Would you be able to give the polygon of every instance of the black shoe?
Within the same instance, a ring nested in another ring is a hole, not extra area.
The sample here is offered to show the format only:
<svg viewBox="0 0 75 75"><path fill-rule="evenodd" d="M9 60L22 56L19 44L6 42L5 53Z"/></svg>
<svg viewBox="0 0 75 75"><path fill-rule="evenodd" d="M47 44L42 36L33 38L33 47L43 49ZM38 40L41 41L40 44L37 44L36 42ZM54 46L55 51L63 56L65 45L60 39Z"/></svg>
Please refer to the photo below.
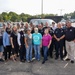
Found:
<svg viewBox="0 0 75 75"><path fill-rule="evenodd" d="M0 59L1 62L4 62L4 60L2 59Z"/></svg>
<svg viewBox="0 0 75 75"><path fill-rule="evenodd" d="M53 58L53 56L50 56L50 58Z"/></svg>
<svg viewBox="0 0 75 75"><path fill-rule="evenodd" d="M46 62L44 61L41 63L44 64Z"/></svg>
<svg viewBox="0 0 75 75"><path fill-rule="evenodd" d="M63 55L64 59L67 55Z"/></svg>
<svg viewBox="0 0 75 75"><path fill-rule="evenodd" d="M24 63L25 61L26 60L21 60L19 61Z"/></svg>
<svg viewBox="0 0 75 75"><path fill-rule="evenodd" d="M69 57L68 59L67 57L66 61L70 61Z"/></svg>
<svg viewBox="0 0 75 75"><path fill-rule="evenodd" d="M48 59L47 57L46 62Z"/></svg>
<svg viewBox="0 0 75 75"><path fill-rule="evenodd" d="M57 58L56 56L55 60L59 59Z"/></svg>
<svg viewBox="0 0 75 75"><path fill-rule="evenodd" d="M63 58L60 59L63 61Z"/></svg>
<svg viewBox="0 0 75 75"><path fill-rule="evenodd" d="M72 59L71 61L72 65L74 62Z"/></svg>

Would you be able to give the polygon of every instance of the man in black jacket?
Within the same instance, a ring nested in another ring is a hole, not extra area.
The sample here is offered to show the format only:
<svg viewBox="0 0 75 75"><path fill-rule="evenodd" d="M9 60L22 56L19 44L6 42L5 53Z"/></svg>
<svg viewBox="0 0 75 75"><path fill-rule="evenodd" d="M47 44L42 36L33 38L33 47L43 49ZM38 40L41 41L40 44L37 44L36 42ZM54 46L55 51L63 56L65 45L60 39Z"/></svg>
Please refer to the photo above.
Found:
<svg viewBox="0 0 75 75"><path fill-rule="evenodd" d="M66 25L67 23L67 27L65 31L65 37L66 43L66 47L68 58L67 60L71 60L71 63L74 63L74 59L75 47L75 28L71 26L71 22L69 21L67 21Z"/></svg>

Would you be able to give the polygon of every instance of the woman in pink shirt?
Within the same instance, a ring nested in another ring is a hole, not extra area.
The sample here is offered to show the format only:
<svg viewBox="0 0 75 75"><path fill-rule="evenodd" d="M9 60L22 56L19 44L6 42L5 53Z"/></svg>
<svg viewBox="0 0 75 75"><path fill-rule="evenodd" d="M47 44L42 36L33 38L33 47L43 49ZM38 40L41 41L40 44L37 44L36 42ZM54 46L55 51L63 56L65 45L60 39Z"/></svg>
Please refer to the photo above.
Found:
<svg viewBox="0 0 75 75"><path fill-rule="evenodd" d="M51 44L52 37L51 36L48 32L48 29L46 29L45 28L44 33L42 40L42 43L44 55L44 59L42 63L43 65L47 59L47 53L49 48Z"/></svg>

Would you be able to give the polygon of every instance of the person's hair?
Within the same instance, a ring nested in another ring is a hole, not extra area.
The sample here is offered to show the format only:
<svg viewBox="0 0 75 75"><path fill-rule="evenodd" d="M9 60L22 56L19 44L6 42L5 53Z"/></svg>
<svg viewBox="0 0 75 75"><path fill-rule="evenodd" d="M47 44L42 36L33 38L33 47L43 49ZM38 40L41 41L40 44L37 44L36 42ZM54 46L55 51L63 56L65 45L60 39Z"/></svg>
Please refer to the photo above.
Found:
<svg viewBox="0 0 75 75"><path fill-rule="evenodd" d="M52 24L55 24L55 22L52 22Z"/></svg>
<svg viewBox="0 0 75 75"><path fill-rule="evenodd" d="M44 32L46 31L50 32L49 31L47 27L44 31Z"/></svg>
<svg viewBox="0 0 75 75"><path fill-rule="evenodd" d="M17 26L15 25L13 25L12 29L16 27L17 29Z"/></svg>

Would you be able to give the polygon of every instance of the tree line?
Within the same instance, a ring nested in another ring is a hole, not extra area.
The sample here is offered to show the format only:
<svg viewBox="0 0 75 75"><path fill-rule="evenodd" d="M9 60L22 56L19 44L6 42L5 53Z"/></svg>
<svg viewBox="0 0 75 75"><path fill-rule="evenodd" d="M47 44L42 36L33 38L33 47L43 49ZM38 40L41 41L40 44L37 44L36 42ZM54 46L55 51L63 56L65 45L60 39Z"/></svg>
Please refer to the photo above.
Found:
<svg viewBox="0 0 75 75"><path fill-rule="evenodd" d="M31 17L39 18L49 16L57 16L57 14L48 14L36 15L33 16L28 14L23 14L25 13L18 14L14 12L8 12L10 13L4 12L3 11L0 15L0 22L4 22L11 21L16 22L17 20L17 22L21 21L26 22L28 18L33 18ZM66 14L63 16L66 20L67 18L67 16L72 16L70 17L75 19L75 11L72 13Z"/></svg>

